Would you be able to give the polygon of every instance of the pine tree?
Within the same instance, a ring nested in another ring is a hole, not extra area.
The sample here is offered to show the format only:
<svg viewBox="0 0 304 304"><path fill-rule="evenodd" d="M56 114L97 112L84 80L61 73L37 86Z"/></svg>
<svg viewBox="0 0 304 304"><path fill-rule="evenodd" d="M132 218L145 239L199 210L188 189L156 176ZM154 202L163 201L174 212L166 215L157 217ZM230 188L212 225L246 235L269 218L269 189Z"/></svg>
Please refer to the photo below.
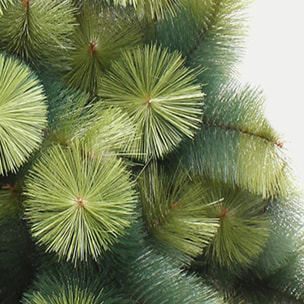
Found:
<svg viewBox="0 0 304 304"><path fill-rule="evenodd" d="M263 113L264 95L261 89L239 81L234 70L242 57L247 26L245 13L250 0L0 0L0 297L0 303L46 304L159 303L304 303L303 196L298 188L280 137L268 122Z"/></svg>

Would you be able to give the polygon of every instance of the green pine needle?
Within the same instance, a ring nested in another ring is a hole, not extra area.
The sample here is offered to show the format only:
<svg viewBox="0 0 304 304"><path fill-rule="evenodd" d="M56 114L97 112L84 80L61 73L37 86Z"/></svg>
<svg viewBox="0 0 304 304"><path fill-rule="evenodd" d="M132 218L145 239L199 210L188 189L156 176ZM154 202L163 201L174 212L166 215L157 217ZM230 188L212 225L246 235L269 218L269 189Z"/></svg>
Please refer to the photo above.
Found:
<svg viewBox="0 0 304 304"><path fill-rule="evenodd" d="M134 126L130 119L126 113L122 113L121 109L112 107L105 107L103 103L95 100L91 101L89 95L81 92L61 89L56 92L57 87L56 83L52 91L57 93L55 97L49 99L49 126L47 140L43 143L46 146L55 142L65 145L71 145L76 140L80 141L85 144L88 150L93 153L100 153L105 150L125 154L129 141L130 134L134 134Z"/></svg>
<svg viewBox="0 0 304 304"><path fill-rule="evenodd" d="M135 303L144 303L155 304L164 303L211 304L220 304L224 302L220 294L193 275L189 274L188 275L178 267L173 259L165 255L161 255L152 249L146 249L134 262L131 266L131 270L128 274L128 282L131 288L127 291L138 301Z"/></svg>
<svg viewBox="0 0 304 304"><path fill-rule="evenodd" d="M70 40L75 24L74 9L71 4L71 0L13 0L11 4L8 4L6 9L0 19L0 34L1 48L11 54L17 55L26 61L37 64L37 63L46 65L50 63L56 64L59 69L63 67L58 63L61 62L65 50L70 49Z"/></svg>
<svg viewBox="0 0 304 304"><path fill-rule="evenodd" d="M6 186L2 186L2 188L0 191L0 221L3 219L9 219L7 218L17 217L23 214L23 208L22 204L19 200L14 188L9 185L4 185Z"/></svg>
<svg viewBox="0 0 304 304"><path fill-rule="evenodd" d="M207 202L223 199L220 204L214 207L211 217L219 216L220 220L220 228L212 241L205 251L205 256L209 258L219 266L232 269L245 268L249 267L259 256L265 247L269 237L269 230L270 222L268 216L264 213L265 203L261 198L241 189L233 188L225 184L213 182L202 182L202 187L207 187L209 198Z"/></svg>
<svg viewBox="0 0 304 304"><path fill-rule="evenodd" d="M76 286L68 286L67 288L63 288L61 284L65 283L67 282L59 282L53 288L53 292L48 295L44 295L37 291L32 294L28 295L23 301L23 303L28 304L50 304L48 303L57 304L71 304L69 303L78 304L96 304L101 295L97 294L93 294ZM52 280L45 283L46 284L53 284L53 277ZM99 302L97 303L103 304L104 302ZM49 290L52 287L48 286Z"/></svg>
<svg viewBox="0 0 304 304"><path fill-rule="evenodd" d="M181 0L114 0L114 4L117 5L127 6L128 5L132 5L135 9L137 13L140 18L155 19L164 19L167 14L170 15L176 15L177 11L177 3ZM111 2L107 0L105 0L109 3Z"/></svg>
<svg viewBox="0 0 304 304"><path fill-rule="evenodd" d="M68 263L61 262L59 263L50 263L46 270L42 270L37 276L32 284L31 288L24 293L21 303L26 304L104 304L135 304L135 301L124 296L121 289L112 279L107 272L100 268L94 263L84 263L75 267Z"/></svg>
<svg viewBox="0 0 304 304"><path fill-rule="evenodd" d="M304 279L303 275L304 271L304 249L303 245L298 251L295 258L290 260L286 267L283 267L280 272L276 273L275 276L274 281L279 288L284 290L287 294L291 295L303 303L304 299L304 287L303 285Z"/></svg>
<svg viewBox="0 0 304 304"><path fill-rule="evenodd" d="M115 276L115 280L119 285L124 286L125 284L125 276L130 266L139 255L145 246L146 242L146 230L143 224L141 209L139 205L137 205L131 226L126 229L125 234L121 237L117 243L113 245L109 251L105 252L100 266L110 272Z"/></svg>
<svg viewBox="0 0 304 304"><path fill-rule="evenodd" d="M65 78L69 86L73 88L88 92L94 95L96 91L98 79L111 64L112 60L118 57L123 49L129 49L141 43L142 35L139 25L134 20L134 16L129 10L115 9L111 7L103 7L98 4L87 5L82 8L80 16L78 17L79 25L76 29L76 32L72 43L73 47L68 58L68 62L70 69Z"/></svg>
<svg viewBox="0 0 304 304"><path fill-rule="evenodd" d="M0 303L5 304L20 303L19 300L23 292L29 285L33 278L33 274L35 270L36 262L34 259L34 244L32 243L31 236L28 230L27 224L18 217L9 217L0 219Z"/></svg>
<svg viewBox="0 0 304 304"><path fill-rule="evenodd" d="M208 29L212 24L215 20L214 19L216 13L215 10L216 5L220 2L216 0L181 0L181 5L187 10L188 14L192 15L193 16L198 27L204 32L208 31ZM223 2L223 6L225 5Z"/></svg>
<svg viewBox="0 0 304 304"><path fill-rule="evenodd" d="M123 52L121 58L112 65L110 72L100 79L98 94L103 98L106 104L118 106L128 113L135 125L135 132L133 140L130 146L130 152L138 154L138 158L162 157L171 151L180 143L184 136L192 138L194 134L194 130L198 128L202 113L202 100L204 95L201 91L201 86L195 83L197 73L186 68L179 52L169 53L167 49L158 48L154 45L129 51Z"/></svg>
<svg viewBox="0 0 304 304"><path fill-rule="evenodd" d="M101 281L91 277L89 271L93 271L93 268L87 267L76 269L64 264L58 264L57 267L52 270L45 271L38 275L33 284L32 288L24 293L22 300L22 304L98 304L104 303L103 298L103 291L101 285Z"/></svg>
<svg viewBox="0 0 304 304"><path fill-rule="evenodd" d="M201 82L210 84L214 81L220 83L223 76L230 75L240 61L244 52L245 39L247 36L248 25L246 21L246 10L251 0L224 0L207 0L201 1L197 4L197 0L190 1L199 6L194 12L198 24L201 24L202 32L201 38L197 41L196 46L188 58L190 65L194 67L198 65L205 67L207 70L199 76Z"/></svg>
<svg viewBox="0 0 304 304"><path fill-rule="evenodd" d="M193 257L201 253L203 248L208 245L218 230L219 224L219 220L217 217L209 218L210 209L216 202L211 201L202 203L202 199L205 194L205 189L199 184L191 184L188 175L182 170L176 172L172 178L168 177L162 169L159 169L154 162L150 167L147 168L139 182L139 187L143 209L143 213L148 229L157 240L172 246Z"/></svg>
<svg viewBox="0 0 304 304"><path fill-rule="evenodd" d="M129 138L134 132L134 126L127 114L122 112L121 109L112 107L108 108L105 108L97 103L92 109L94 114L94 120L89 128L87 128L83 135L79 139L83 141L92 153L100 153L105 150L114 152L118 155L119 154L126 155L127 148L129 144L130 139Z"/></svg>
<svg viewBox="0 0 304 304"><path fill-rule="evenodd" d="M203 38L204 32L208 27L211 22L213 16L215 3L214 0L181 0L179 11L176 16L166 16L166 18L156 23L155 40L171 50L180 50L185 57L191 56L191 54L196 48Z"/></svg>
<svg viewBox="0 0 304 304"><path fill-rule="evenodd" d="M281 266L267 278L274 291L282 291L284 292L301 303L304 301L304 247L303 243L304 237L303 222L304 214L304 202L302 189L299 194L298 190L289 196L287 200L278 202L279 206L279 216L278 220L281 227L277 228L281 234L284 234L280 241L286 242L290 245L289 248L285 248L285 253L283 250L281 253L285 258L282 262L281 258L281 265L275 264L272 266ZM264 258L262 261L262 269L266 266L266 270L271 269L271 265L263 265L267 262L271 261L272 257L268 257L268 261L262 256ZM274 258L281 255L279 253L275 253ZM288 253L287 260L286 259L286 249ZM282 243L281 246L285 247ZM276 205L273 206L275 209Z"/></svg>
<svg viewBox="0 0 304 304"><path fill-rule="evenodd" d="M8 4L13 2L13 0L0 0L0 16L2 16L3 12L7 7Z"/></svg>
<svg viewBox="0 0 304 304"><path fill-rule="evenodd" d="M267 121L263 112L264 95L262 91L234 80L235 67L242 57L247 27L245 16L249 0L0 0L0 303L47 304L142 304L304 303L304 212L303 193L298 195L281 139ZM28 66L36 69L37 77Z"/></svg>
<svg viewBox="0 0 304 304"><path fill-rule="evenodd" d="M300 247L294 249L293 255L289 259L287 264L279 269L273 275L268 278L270 285L276 292L282 292L291 297L291 299L289 303L293 303L292 300L296 303L303 303L304 299L304 290L303 285L304 279L303 275L304 271L304 249L302 244Z"/></svg>
<svg viewBox="0 0 304 304"><path fill-rule="evenodd" d="M135 204L135 194L129 174L122 162L112 155L92 155L85 149L75 144L73 147L62 148L59 144L49 148L35 165L26 181L25 193L27 197L25 214L32 226L31 231L38 244L45 244L48 251L55 251L59 256L74 262L87 260L89 255L95 259L117 241L118 237L124 234L124 229L130 225L131 218Z"/></svg>
<svg viewBox="0 0 304 304"><path fill-rule="evenodd" d="M264 117L263 108L264 96L261 90L242 85L232 80L228 85L224 84L210 93L205 100L203 125L193 141L184 143L182 150L184 163L196 173L204 174L214 179L219 179L229 183L235 184L265 197L280 195L286 195L290 186L289 175L289 170L279 137Z"/></svg>
<svg viewBox="0 0 304 304"><path fill-rule="evenodd" d="M49 101L49 126L47 132L47 140L43 143L46 146L55 142L65 145L69 145L77 138L83 137L84 133L88 130L93 122L95 113L89 103L90 99L88 94L77 91L66 90L55 83L50 89L55 96L51 96L48 93Z"/></svg>
<svg viewBox="0 0 304 304"><path fill-rule="evenodd" d="M178 49L186 58L193 47L197 43L197 39L200 37L201 31L195 22L194 16L190 13L184 8L182 8L178 15L179 16L164 19L157 23L156 24L155 39L152 39L173 51Z"/></svg>
<svg viewBox="0 0 304 304"><path fill-rule="evenodd" d="M264 279L269 277L277 272L281 268L286 266L291 258L294 254L294 250L299 244L298 240L301 240L301 236L298 238L298 234L302 227L302 223L301 212L303 215L303 209L301 197L294 193L284 200L272 202L268 208L267 212L271 220L270 235L266 248L260 256L256 266L252 270L259 278Z"/></svg>
<svg viewBox="0 0 304 304"><path fill-rule="evenodd" d="M47 122L47 110L45 102L46 98L43 89L34 73L24 64L20 63L18 60L0 55L0 175L6 174L11 171L15 172L29 157L32 152L39 147L42 140L42 131Z"/></svg>

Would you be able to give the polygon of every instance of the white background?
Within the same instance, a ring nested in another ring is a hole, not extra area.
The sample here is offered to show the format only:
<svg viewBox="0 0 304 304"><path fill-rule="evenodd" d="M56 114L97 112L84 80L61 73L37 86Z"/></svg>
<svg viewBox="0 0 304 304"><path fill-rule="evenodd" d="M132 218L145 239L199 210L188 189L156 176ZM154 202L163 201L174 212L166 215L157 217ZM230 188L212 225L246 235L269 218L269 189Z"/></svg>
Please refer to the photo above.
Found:
<svg viewBox="0 0 304 304"><path fill-rule="evenodd" d="M248 81L254 85L258 85L264 90L266 98L265 109L265 113L268 120L273 127L281 136L286 153L291 160L291 165L299 182L300 186L304 189L304 0L255 0L249 11L250 25L250 30L247 47L247 51L242 65L239 68L240 76L244 81Z"/></svg>

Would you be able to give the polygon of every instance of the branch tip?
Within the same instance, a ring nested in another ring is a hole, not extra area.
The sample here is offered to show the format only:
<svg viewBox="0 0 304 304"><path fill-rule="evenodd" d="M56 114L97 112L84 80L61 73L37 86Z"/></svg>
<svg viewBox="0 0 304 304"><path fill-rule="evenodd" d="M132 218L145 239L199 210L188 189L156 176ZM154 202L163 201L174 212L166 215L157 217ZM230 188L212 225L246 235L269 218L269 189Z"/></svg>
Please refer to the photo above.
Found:
<svg viewBox="0 0 304 304"><path fill-rule="evenodd" d="M220 211L218 215L218 217L222 219L224 217L228 214L229 209L224 207L225 206L222 206Z"/></svg>
<svg viewBox="0 0 304 304"><path fill-rule="evenodd" d="M75 203L79 206L77 207L85 208L85 203L88 201L84 200L80 195L75 199Z"/></svg>
<svg viewBox="0 0 304 304"><path fill-rule="evenodd" d="M91 56L93 56L94 52L95 54L97 42L96 40L91 40L89 44L89 47L87 49L90 53Z"/></svg>
<svg viewBox="0 0 304 304"><path fill-rule="evenodd" d="M22 4L25 8L29 8L29 0L22 0Z"/></svg>
<svg viewBox="0 0 304 304"><path fill-rule="evenodd" d="M11 190L12 192L16 192L16 188L10 185L11 184L7 184L3 186L2 185L1 189L6 190Z"/></svg>

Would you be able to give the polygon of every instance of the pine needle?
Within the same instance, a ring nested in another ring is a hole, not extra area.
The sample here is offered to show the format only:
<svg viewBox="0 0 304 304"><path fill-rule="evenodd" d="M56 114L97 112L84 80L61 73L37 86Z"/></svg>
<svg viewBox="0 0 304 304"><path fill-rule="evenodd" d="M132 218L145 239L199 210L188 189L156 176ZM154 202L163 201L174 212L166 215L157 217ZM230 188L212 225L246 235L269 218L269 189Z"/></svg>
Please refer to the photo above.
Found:
<svg viewBox="0 0 304 304"><path fill-rule="evenodd" d="M266 120L262 108L264 100L264 96L262 91L247 85L243 86L236 82L231 82L227 85L222 85L209 94L205 101L203 123L193 142L187 142L182 147L184 163L196 173L201 173L215 179L219 179L229 183L238 185L266 198L270 196L285 195L290 184L290 170L287 164L282 145L279 137Z"/></svg>
<svg viewBox="0 0 304 304"><path fill-rule="evenodd" d="M118 154L126 155L126 150L130 140L130 134L134 134L134 125L126 113L122 113L122 110L116 107L107 107L101 102L90 98L89 94L71 90L66 90L61 88L53 98L49 98L50 109L49 120L49 128L47 134L47 139L44 143L44 147L56 142L65 145L70 145L75 141L82 142L92 154L96 153L115 152ZM53 89L56 93L56 83Z"/></svg>
<svg viewBox="0 0 304 304"><path fill-rule="evenodd" d="M92 109L94 120L89 128L87 128L83 134L76 135L78 138L85 143L85 144L92 153L102 153L102 151L107 151L114 152L118 155L122 155L129 156L127 150L130 141L129 137L134 133L134 126L127 114L122 112L121 109L113 107L107 108L101 106L97 103Z"/></svg>
<svg viewBox="0 0 304 304"><path fill-rule="evenodd" d="M23 164L24 164L34 150L38 148L42 141L42 131L47 122L47 110L45 102L46 100L43 89L36 76L26 65L19 62L19 60L0 55L0 151L0 176L9 172L15 172Z"/></svg>
<svg viewBox="0 0 304 304"><path fill-rule="evenodd" d="M0 0L0 16L2 15L4 10L7 8L8 4L13 2L13 0Z"/></svg>
<svg viewBox="0 0 304 304"><path fill-rule="evenodd" d="M132 5L135 9L139 17L143 19L143 18L150 19L161 19L165 18L166 15L172 15L172 16L176 15L177 11L177 6L176 2L179 2L179 0L114 0L114 4L116 5L120 5L124 6L128 5ZM109 3L111 2L107 0L105 0Z"/></svg>
<svg viewBox="0 0 304 304"><path fill-rule="evenodd" d="M90 129L93 122L94 117L96 113L92 109L92 107L89 103L90 99L88 94L77 91L68 90L61 87L61 85L58 90L58 85L56 82L50 89L55 96L49 96L49 124L47 132L47 136L43 146L47 146L55 142L65 145L69 145L77 138L83 137L85 132Z"/></svg>
<svg viewBox="0 0 304 304"><path fill-rule="evenodd" d="M55 251L61 257L74 262L87 260L90 255L95 259L117 241L118 237L124 234L124 229L129 226L135 203L135 194L129 174L120 160L112 155L105 156L101 154L90 156L89 151L75 144L71 147L63 148L59 145L55 145L46 151L32 169L26 183L26 216L32 226L31 231L38 244L45 244L48 251Z"/></svg>
<svg viewBox="0 0 304 304"><path fill-rule="evenodd" d="M104 290L104 279L105 275L102 273L98 273L91 264L85 264L80 267L74 268L69 264L58 263L53 265L49 265L50 269L39 273L35 280L34 280L32 288L25 292L22 299L23 304L86 304L96 304L111 303L119 303L123 300L119 296L110 294Z"/></svg>
<svg viewBox="0 0 304 304"><path fill-rule="evenodd" d="M217 200L223 198L220 204L214 206L211 216L217 216L220 220L220 226L217 233L212 241L205 251L205 256L221 267L229 269L233 271L240 268L245 269L251 265L259 256L266 246L269 236L270 220L264 212L266 203L262 198L251 193L222 183L207 181L202 183L202 187L206 187L208 190L207 194L208 202Z"/></svg>
<svg viewBox="0 0 304 304"><path fill-rule="evenodd" d="M18 199L18 197L14 190L9 188L9 185L5 185L7 186L2 186L2 189L0 189L0 221L3 219L7 219L22 216L23 212L23 207L21 203Z"/></svg>
<svg viewBox="0 0 304 304"><path fill-rule="evenodd" d="M75 21L74 14L75 10L72 6L70 0L34 0L24 1L14 0L8 4L6 9L0 19L0 33L1 49L6 51L11 54L18 56L29 63L46 65L53 64L58 68L63 69L62 59L65 51L70 48L70 39L74 29Z"/></svg>
<svg viewBox="0 0 304 304"><path fill-rule="evenodd" d="M256 274L261 279L266 279L287 265L294 255L294 249L298 247L301 242L302 237L301 235L301 231L303 224L303 220L301 214L304 215L303 200L298 194L293 193L286 199L277 200L268 205L267 213L271 220L270 235L266 248L260 256L256 266L252 269L252 273Z"/></svg>
<svg viewBox="0 0 304 304"><path fill-rule="evenodd" d="M130 153L137 154L140 159L147 159L151 156L160 158L171 151L180 143L184 136L192 138L200 122L202 111L202 99L204 95L201 91L200 85L196 84L196 72L186 68L179 52L168 53L167 49L158 48L154 45L130 51L123 52L121 58L112 65L110 72L100 79L98 94L107 104L121 107L135 123L135 132L130 147Z"/></svg>
<svg viewBox="0 0 304 304"><path fill-rule="evenodd" d="M181 0L180 2L178 14L173 16L167 16L163 20L159 20L155 25L156 28L155 33L155 41L168 48L171 50L180 50L184 56L187 57L197 48L203 38L204 32L208 27L211 21L214 11L214 7L215 5L214 0Z"/></svg>
<svg viewBox="0 0 304 304"><path fill-rule="evenodd" d="M251 0L245 0L241 1L237 0L205 0L203 1L191 0L189 5L191 8L191 3L198 6L194 13L198 24L201 24L202 34L194 47L188 57L188 63L194 67L198 65L202 66L207 69L199 77L201 82L219 86L223 77L230 77L235 68L244 54L244 43L247 35L248 27L246 16L246 9Z"/></svg>
<svg viewBox="0 0 304 304"><path fill-rule="evenodd" d="M143 214L149 231L157 240L174 247L191 256L194 257L201 253L204 247L207 246L216 233L219 226L219 219L216 217L212 218L209 216L210 208L216 202L201 203L205 193L205 189L199 184L191 184L188 175L182 170L176 172L171 178L165 174L164 170L157 167L155 163L152 163L143 174L142 178L139 179L139 189L141 196L141 200L143 207Z"/></svg>
<svg viewBox="0 0 304 304"><path fill-rule="evenodd" d="M115 9L112 7L103 7L99 4L91 4L85 3L78 18L79 26L77 26L73 42L72 41L73 50L69 51L68 63L70 69L65 78L68 85L72 88L88 92L92 95L96 95L97 84L99 77L103 74L106 69L110 67L112 60L117 58L123 49L129 49L140 44L142 37L139 24L136 24L135 17L129 10Z"/></svg>
<svg viewBox="0 0 304 304"><path fill-rule="evenodd" d="M128 290L138 302L153 304L166 303L180 303L195 304L199 303L204 304L219 304L224 303L220 294L201 280L193 275L187 274L180 269L175 263L173 259L165 255L161 255L152 249L146 249L135 261L131 266L131 270L128 276L128 281L132 287Z"/></svg>

